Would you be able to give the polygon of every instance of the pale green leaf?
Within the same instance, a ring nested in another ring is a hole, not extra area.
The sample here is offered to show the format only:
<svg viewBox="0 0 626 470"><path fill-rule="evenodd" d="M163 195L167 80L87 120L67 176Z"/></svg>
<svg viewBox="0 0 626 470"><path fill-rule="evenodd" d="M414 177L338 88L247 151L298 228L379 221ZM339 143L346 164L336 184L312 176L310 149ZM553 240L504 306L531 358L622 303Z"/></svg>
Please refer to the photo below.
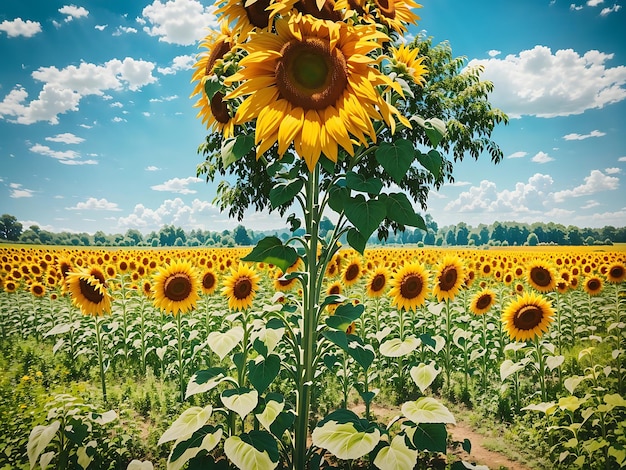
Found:
<svg viewBox="0 0 626 470"><path fill-rule="evenodd" d="M393 439L390 446L383 447L378 453L374 461L374 465L382 470L412 470L416 465L418 454L417 450L410 449L406 444L404 436L396 435Z"/></svg>
<svg viewBox="0 0 626 470"><path fill-rule="evenodd" d="M224 405L229 409L236 412L243 419L258 405L258 394L257 390L251 389L243 389L233 389L225 390L221 395L221 399Z"/></svg>
<svg viewBox="0 0 626 470"><path fill-rule="evenodd" d="M207 341L208 345L213 352L222 360L236 347L243 338L244 334L244 331L242 327L238 325L223 333L215 331L208 334Z"/></svg>
<svg viewBox="0 0 626 470"><path fill-rule="evenodd" d="M515 373L525 368L525 364L521 362L514 362L508 358L507 360L503 361L500 367L500 371L501 381L505 381L508 377Z"/></svg>
<svg viewBox="0 0 626 470"><path fill-rule="evenodd" d="M565 357L561 355L557 356L548 356L546 359L546 364L547 366L551 371L558 367L562 365L565 359Z"/></svg>
<svg viewBox="0 0 626 470"><path fill-rule="evenodd" d="M183 439L192 435L197 430L206 424L212 413L213 409L211 405L208 405L204 408L196 406L189 408L182 413L179 417L165 432L161 437L157 445L174 440Z"/></svg>
<svg viewBox="0 0 626 470"><path fill-rule="evenodd" d="M430 397L421 397L415 401L407 402L403 404L401 409L403 414L410 420L418 424L421 423L445 423L456 424L455 418L447 408L440 402L434 398Z"/></svg>
<svg viewBox="0 0 626 470"><path fill-rule="evenodd" d="M259 422L266 430L270 431L270 427L280 413L283 411L285 404L284 402L279 402L274 400L270 400L266 402L265 407L261 413L255 415Z"/></svg>
<svg viewBox="0 0 626 470"><path fill-rule="evenodd" d="M412 336L408 336L403 340L395 338L390 339L381 344L379 350L382 355L388 357L402 357L407 355L416 349L420 343L419 339Z"/></svg>
<svg viewBox="0 0 626 470"><path fill-rule="evenodd" d="M411 368L410 374L415 383L420 389L422 393L429 387L440 372L440 370L435 367L434 363L426 364L422 363L417 366Z"/></svg>
<svg viewBox="0 0 626 470"><path fill-rule="evenodd" d="M579 376L573 376L566 379L565 379L563 383L565 388L569 391L570 395L574 393L574 391L583 380L585 380L585 377Z"/></svg>
<svg viewBox="0 0 626 470"><path fill-rule="evenodd" d="M60 421L55 421L47 426L39 425L33 428L29 436L29 440L27 446L27 452L31 470L37 464L37 460L39 456L52 440L60 427Z"/></svg>
<svg viewBox="0 0 626 470"><path fill-rule="evenodd" d="M218 428L213 432L207 432L203 428L201 433L194 433L190 438L177 440L171 451L168 459L167 470L179 470L185 466L188 461L196 456L202 450L209 452L216 447L221 440L223 433L223 428ZM214 429L210 426L208 427Z"/></svg>
<svg viewBox="0 0 626 470"><path fill-rule="evenodd" d="M315 446L326 449L339 459L347 460L351 460L359 458L367 454L375 448L380 439L380 433L378 429L374 428L369 432L357 430L352 422L340 423L331 420L315 428L312 434L312 441Z"/></svg>
<svg viewBox="0 0 626 470"><path fill-rule="evenodd" d="M252 445L245 442L238 436L231 436L224 442L224 451L229 460L241 470L272 470L277 467L278 462L273 462L267 451L259 451Z"/></svg>
<svg viewBox="0 0 626 470"><path fill-rule="evenodd" d="M41 470L45 470L55 456L56 455L56 451L51 451L41 454L39 461L40 467L41 465Z"/></svg>
<svg viewBox="0 0 626 470"><path fill-rule="evenodd" d="M153 470L154 468L152 462L148 461L142 461L135 459L129 463L129 464L126 470Z"/></svg>

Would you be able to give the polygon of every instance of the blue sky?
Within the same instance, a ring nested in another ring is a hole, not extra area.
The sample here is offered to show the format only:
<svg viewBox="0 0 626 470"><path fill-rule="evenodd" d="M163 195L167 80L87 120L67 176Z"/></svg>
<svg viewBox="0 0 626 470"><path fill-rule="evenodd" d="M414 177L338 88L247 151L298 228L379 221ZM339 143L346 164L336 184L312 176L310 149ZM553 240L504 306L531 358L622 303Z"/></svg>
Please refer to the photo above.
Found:
<svg viewBox="0 0 626 470"><path fill-rule="evenodd" d="M195 152L206 134L190 99L192 66L206 28L216 26L213 3L193 0L95 1L3 0L0 9L0 212L14 215L26 228L34 224L51 231L123 233L132 228L147 233L169 223L188 229L221 230L239 225L212 205L216 187L194 177L197 164L203 159ZM506 156L499 165L492 164L486 154L477 162L470 158L455 166L455 182L429 197L429 212L440 226L464 222L474 226L495 221L553 222L582 227L622 226L626 224L625 170L626 166L626 11L618 1L482 0L424 0L418 13L422 19L410 33L431 36L435 43L450 41L454 55L467 57L468 67L480 63L486 68L482 78L494 81L495 89L490 101L511 116L509 126L499 126L492 135ZM250 229L262 230L284 225L275 217L251 212L242 223Z"/></svg>

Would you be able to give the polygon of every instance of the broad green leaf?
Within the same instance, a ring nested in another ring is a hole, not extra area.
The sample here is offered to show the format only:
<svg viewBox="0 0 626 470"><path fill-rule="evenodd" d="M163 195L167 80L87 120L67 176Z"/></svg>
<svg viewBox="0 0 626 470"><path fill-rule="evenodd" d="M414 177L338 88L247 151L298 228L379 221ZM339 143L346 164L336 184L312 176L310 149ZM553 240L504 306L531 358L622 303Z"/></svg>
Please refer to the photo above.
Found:
<svg viewBox="0 0 626 470"><path fill-rule="evenodd" d="M386 142L382 142L375 153L376 160L393 179L398 185L403 180L415 157L416 153L411 142L405 139L399 139L390 143Z"/></svg>
<svg viewBox="0 0 626 470"><path fill-rule="evenodd" d="M371 178L367 179L363 176L354 172L350 171L346 173L346 187L352 190L360 192L364 192L373 195L378 195L383 187L383 184L381 180L377 178Z"/></svg>
<svg viewBox="0 0 626 470"><path fill-rule="evenodd" d="M520 409L526 411L536 411L541 412L547 415L551 414L556 410L557 406L555 402L543 402L536 404L532 404Z"/></svg>
<svg viewBox="0 0 626 470"><path fill-rule="evenodd" d="M363 304L354 305L351 303L346 303L337 307L334 314L328 317L325 322L329 327L337 330L346 331L352 322L359 319L365 308Z"/></svg>
<svg viewBox="0 0 626 470"><path fill-rule="evenodd" d="M406 444L404 436L396 435L389 446L384 447L379 451L374 460L374 465L382 470L412 470L416 465L418 454L417 450L410 449Z"/></svg>
<svg viewBox="0 0 626 470"><path fill-rule="evenodd" d="M425 129L426 134L429 139L432 146L436 148L447 132L447 127L445 122L440 119L436 118L425 119L420 116L414 116L410 119L417 122L421 127Z"/></svg>
<svg viewBox="0 0 626 470"><path fill-rule="evenodd" d="M432 452L438 452L445 453L447 445L447 431L444 423L420 423L415 429L411 440L418 450L426 450Z"/></svg>
<svg viewBox="0 0 626 470"><path fill-rule="evenodd" d="M216 92L220 90L222 86L217 75L216 74L207 77L204 83L204 87L205 93L209 101L213 98Z"/></svg>
<svg viewBox="0 0 626 470"><path fill-rule="evenodd" d="M379 350L382 355L388 357L402 357L408 355L418 347L420 343L419 339L412 336L408 336L403 340L396 338L390 339L381 344Z"/></svg>
<svg viewBox="0 0 626 470"><path fill-rule="evenodd" d="M434 398L430 397L422 397L414 401L407 402L403 404L401 409L403 414L410 420L416 423L445 423L456 424L455 418L447 408L440 402Z"/></svg>
<svg viewBox="0 0 626 470"><path fill-rule="evenodd" d="M346 202L350 197L349 190L344 187L340 187L335 185L330 187L329 192L328 204L331 209L338 213L343 212Z"/></svg>
<svg viewBox="0 0 626 470"><path fill-rule="evenodd" d="M259 393L263 393L280 372L281 361L279 355L272 354L264 358L260 355L257 361L253 362L252 361L248 362L248 377L250 382Z"/></svg>
<svg viewBox="0 0 626 470"><path fill-rule="evenodd" d="M209 368L211 369L202 370L195 373L188 382L185 398L189 397L196 394L205 392L210 390L226 379L225 370L221 368Z"/></svg>
<svg viewBox="0 0 626 470"><path fill-rule="evenodd" d="M500 366L500 371L501 381L503 382L510 376L515 373L525 368L525 364L521 362L514 362L509 359L505 359Z"/></svg>
<svg viewBox="0 0 626 470"><path fill-rule="evenodd" d="M238 389L228 389L223 391L221 395L221 399L225 406L229 409L236 412L243 419L258 405L258 394L257 390L244 388L240 388Z"/></svg>
<svg viewBox="0 0 626 470"><path fill-rule="evenodd" d="M237 139L233 138L225 141L222 145L221 150L221 155L223 166L226 168L241 159L241 158L246 155L239 152L237 152Z"/></svg>
<svg viewBox="0 0 626 470"><path fill-rule="evenodd" d="M603 398L604 402L608 405L612 405L614 407L626 407L626 399L624 399L621 395L617 394L606 394Z"/></svg>
<svg viewBox="0 0 626 470"><path fill-rule="evenodd" d="M587 400L583 399L579 399L578 397L572 395L565 397L561 397L558 402L558 406L563 410L567 410L572 412L572 413L576 411L580 406L582 404Z"/></svg>
<svg viewBox="0 0 626 470"><path fill-rule="evenodd" d="M369 368L375 357L375 354L371 345L365 345L361 339L361 338L355 335L349 335L340 330L329 330L323 332L323 336L347 352L365 370Z"/></svg>
<svg viewBox="0 0 626 470"><path fill-rule="evenodd" d="M557 356L550 356L546 357L546 364L547 366L551 371L558 367L562 365L565 359L565 357L561 355Z"/></svg>
<svg viewBox="0 0 626 470"><path fill-rule="evenodd" d="M113 410L111 410L101 414L95 414L95 416L93 416L93 421L101 425L104 425L109 423L117 419L117 413Z"/></svg>
<svg viewBox="0 0 626 470"><path fill-rule="evenodd" d="M281 412L270 426L271 433L279 438L281 438L287 429L291 428L295 420L295 413L291 410L287 410Z"/></svg>
<svg viewBox="0 0 626 470"><path fill-rule="evenodd" d="M348 243L351 247L362 255L364 253L367 243L367 239L363 237L363 235L355 228L351 227L348 231L347 236L346 234L346 239Z"/></svg>
<svg viewBox="0 0 626 470"><path fill-rule="evenodd" d="M241 259L242 261L261 262L273 264L279 268L284 272L295 263L298 257L296 250L292 247L283 245L282 241L278 237L272 236L261 239L250 253Z"/></svg>
<svg viewBox="0 0 626 470"><path fill-rule="evenodd" d="M276 318L272 318L264 326L252 334L252 339L259 339L265 346L267 350L266 354L272 353L282 338L286 329L282 321ZM279 303L278 307L282 310L282 306Z"/></svg>
<svg viewBox="0 0 626 470"><path fill-rule="evenodd" d="M437 150L431 150L426 154L421 152L417 152L417 158L421 165L433 175L437 180L440 176L443 163L443 159Z"/></svg>
<svg viewBox="0 0 626 470"><path fill-rule="evenodd" d="M211 350L222 360L235 348L243 338L244 334L244 331L242 327L238 325L225 332L212 331L207 338L207 343Z"/></svg>
<svg viewBox="0 0 626 470"><path fill-rule="evenodd" d="M387 213L386 217L391 220L403 225L419 228L423 230L427 229L424 219L420 215L416 213L412 205L407 196L403 193L392 193L387 195L385 200Z"/></svg>
<svg viewBox="0 0 626 470"><path fill-rule="evenodd" d="M362 194L357 194L356 196L348 198L345 202L344 207L344 213L347 218L366 240L380 225L386 215L386 205L384 201L376 199L367 200Z"/></svg>
<svg viewBox="0 0 626 470"><path fill-rule="evenodd" d="M264 450L260 450L253 445L243 440L238 436L231 436L224 442L224 451L229 460L241 470L272 470L278 466L278 459L272 461L267 446ZM271 445L270 451L275 450L277 455L278 453L276 441L268 434L272 442L267 441L266 445ZM253 430L250 434L254 433ZM260 433L261 431L255 432Z"/></svg>
<svg viewBox="0 0 626 470"><path fill-rule="evenodd" d="M420 389L422 393L429 387L440 372L440 370L435 367L434 363L426 364L422 363L417 366L411 368L410 374L415 383Z"/></svg>
<svg viewBox="0 0 626 470"><path fill-rule="evenodd" d="M219 444L223 434L223 430L210 425L206 425L193 433L190 437L177 440L172 448L168 458L167 470L179 470L184 467L188 461L196 456L201 451L209 452Z"/></svg>
<svg viewBox="0 0 626 470"><path fill-rule="evenodd" d="M30 433L27 445L27 452L31 470L37 464L37 460L39 456L52 440L56 434L60 427L60 421L55 421L46 426L40 425L34 427Z"/></svg>
<svg viewBox="0 0 626 470"><path fill-rule="evenodd" d="M622 468L626 463L626 449L622 448L618 448L613 446L610 446L608 450L608 455L616 460L616 462L619 468Z"/></svg>
<svg viewBox="0 0 626 470"><path fill-rule="evenodd" d="M277 183L270 191L269 196L272 208L276 208L286 203L293 201L295 197L300 191L304 184L304 179L298 178L285 182Z"/></svg>
<svg viewBox="0 0 626 470"><path fill-rule="evenodd" d="M41 454L39 461L42 470L45 470L52 460L56 455L56 451L51 451Z"/></svg>
<svg viewBox="0 0 626 470"><path fill-rule="evenodd" d="M46 337L59 334L63 334L68 332L72 329L73 325L74 324L68 323L70 324L59 324L55 326L43 336Z"/></svg>
<svg viewBox="0 0 626 470"><path fill-rule="evenodd" d="M265 402L265 406L262 412L255 415L261 425L267 430L271 432L270 426L271 426L279 415L283 410L285 405L284 401L269 400Z"/></svg>
<svg viewBox="0 0 626 470"><path fill-rule="evenodd" d="M152 462L148 461L141 461L137 459L133 459L129 464L126 470L153 470L154 468Z"/></svg>
<svg viewBox="0 0 626 470"><path fill-rule="evenodd" d="M211 416L213 409L211 405L208 405L203 408L197 406L191 407L184 411L165 432L158 441L157 446L169 441L183 439L189 437L197 430L206 424Z"/></svg>
<svg viewBox="0 0 626 470"><path fill-rule="evenodd" d="M315 428L312 434L312 442L316 446L326 449L339 459L347 460L351 460L359 458L371 452L376 446L380 439L380 432L376 427L369 430L357 430L352 422L341 423L331 420Z"/></svg>
<svg viewBox="0 0 626 470"><path fill-rule="evenodd" d="M94 451L97 445L96 441L92 440L84 446L80 446L76 451L77 457L77 462L81 468L85 469L89 466L93 459L94 455Z"/></svg>

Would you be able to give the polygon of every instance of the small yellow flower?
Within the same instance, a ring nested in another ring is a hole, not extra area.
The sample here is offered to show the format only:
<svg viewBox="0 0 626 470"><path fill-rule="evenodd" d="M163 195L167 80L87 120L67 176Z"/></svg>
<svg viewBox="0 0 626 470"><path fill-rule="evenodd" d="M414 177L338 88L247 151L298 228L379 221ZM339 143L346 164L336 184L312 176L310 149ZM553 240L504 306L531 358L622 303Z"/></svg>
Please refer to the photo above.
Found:
<svg viewBox="0 0 626 470"><path fill-rule="evenodd" d="M30 376L26 375L24 375L21 380L24 382L26 382L30 380L31 380Z"/></svg>

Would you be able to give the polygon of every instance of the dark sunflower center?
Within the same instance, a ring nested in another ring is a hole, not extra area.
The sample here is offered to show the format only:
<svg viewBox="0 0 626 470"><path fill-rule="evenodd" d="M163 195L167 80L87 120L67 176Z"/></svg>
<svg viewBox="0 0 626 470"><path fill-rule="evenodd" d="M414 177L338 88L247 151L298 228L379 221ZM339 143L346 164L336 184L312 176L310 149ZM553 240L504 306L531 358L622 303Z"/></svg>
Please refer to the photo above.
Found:
<svg viewBox="0 0 626 470"><path fill-rule="evenodd" d="M205 75L211 75L216 61L224 57L224 55L230 51L231 47L230 42L226 42L224 39L220 39L214 46L211 50L206 66L205 71ZM256 2L259 3L264 3L262 2Z"/></svg>
<svg viewBox="0 0 626 470"><path fill-rule="evenodd" d="M43 286L37 285L36 284L33 288L33 294L37 296L39 296L43 295L44 291Z"/></svg>
<svg viewBox="0 0 626 470"><path fill-rule="evenodd" d="M245 7L246 12L249 20L251 24L258 28L265 29L269 24L270 12L265 10L270 4L270 0L257 0L252 4Z"/></svg>
<svg viewBox="0 0 626 470"><path fill-rule="evenodd" d="M624 276L624 272L625 268L622 266L615 266L611 268L609 272L609 276L614 279L619 279Z"/></svg>
<svg viewBox="0 0 626 470"><path fill-rule="evenodd" d="M347 85L347 64L343 54L336 46L331 52L329 40L311 37L285 43L281 50L282 57L277 63L275 73L277 86L283 98L290 102L292 106L300 107L306 110L315 109L313 110L323 109L335 104L342 94Z"/></svg>
<svg viewBox="0 0 626 470"><path fill-rule="evenodd" d="M90 302L95 304L99 304L104 298L103 294L92 285L88 283L87 279L80 278L79 285L82 296Z"/></svg>
<svg viewBox="0 0 626 470"><path fill-rule="evenodd" d="M479 298L476 303L476 307L479 309L483 309L487 308L491 305L492 299L491 295L487 294L482 294Z"/></svg>
<svg viewBox="0 0 626 470"><path fill-rule="evenodd" d="M533 282L539 286L544 287L550 285L551 280L551 276L549 271L542 267L533 267L530 272L530 277Z"/></svg>
<svg viewBox="0 0 626 470"><path fill-rule="evenodd" d="M458 273L455 266L446 266L442 271L439 277L439 288L443 291L448 291L454 288L457 281Z"/></svg>
<svg viewBox="0 0 626 470"><path fill-rule="evenodd" d="M422 277L418 274L408 274L402 279L400 287L400 293L403 298L408 299L412 299L418 297L422 293L423 287L423 281Z"/></svg>
<svg viewBox="0 0 626 470"><path fill-rule="evenodd" d="M203 287L208 290L212 288L215 284L216 279L213 273L208 272L203 276L202 283Z"/></svg>
<svg viewBox="0 0 626 470"><path fill-rule="evenodd" d="M340 287L336 285L334 286L332 286L329 291L329 295L339 295L340 293Z"/></svg>
<svg viewBox="0 0 626 470"><path fill-rule="evenodd" d="M541 323L543 316L543 311L538 307L534 305L529 305L523 307L518 311L514 317L513 322L516 328L520 330L531 330Z"/></svg>
<svg viewBox="0 0 626 470"><path fill-rule="evenodd" d="M211 98L210 103L211 111L216 120L221 123L225 124L229 122L230 116L228 111L228 107L225 101L223 100L224 96L221 92L218 92Z"/></svg>
<svg viewBox="0 0 626 470"><path fill-rule="evenodd" d="M296 8L301 12L315 17L322 20L341 21L342 17L340 12L334 10L335 4L334 0L326 0L321 10L317 6L316 0L301 0L296 4Z"/></svg>
<svg viewBox="0 0 626 470"><path fill-rule="evenodd" d="M601 285L600 281L597 279L593 278L588 281L587 284L588 289L592 291L596 291L600 289Z"/></svg>
<svg viewBox="0 0 626 470"><path fill-rule="evenodd" d="M236 299L240 300L248 298L252 291L252 284L251 280L247 277L243 276L238 278L235 282L233 288L233 294Z"/></svg>
<svg viewBox="0 0 626 470"><path fill-rule="evenodd" d="M382 274L377 274L372 280L371 284L370 285L372 291L374 292L378 292L382 290L385 286L386 282L386 277Z"/></svg>
<svg viewBox="0 0 626 470"><path fill-rule="evenodd" d="M374 0L381 14L386 17L390 19L394 19L396 15L395 2L394 0Z"/></svg>
<svg viewBox="0 0 626 470"><path fill-rule="evenodd" d="M169 300L179 302L184 300L191 294L192 286L190 278L185 273L177 273L172 275L165 281L164 288L164 294Z"/></svg>
<svg viewBox="0 0 626 470"><path fill-rule="evenodd" d="M349 266L348 267L346 271L345 278L347 281L351 281L357 278L359 274L360 270L358 265L353 264Z"/></svg>

